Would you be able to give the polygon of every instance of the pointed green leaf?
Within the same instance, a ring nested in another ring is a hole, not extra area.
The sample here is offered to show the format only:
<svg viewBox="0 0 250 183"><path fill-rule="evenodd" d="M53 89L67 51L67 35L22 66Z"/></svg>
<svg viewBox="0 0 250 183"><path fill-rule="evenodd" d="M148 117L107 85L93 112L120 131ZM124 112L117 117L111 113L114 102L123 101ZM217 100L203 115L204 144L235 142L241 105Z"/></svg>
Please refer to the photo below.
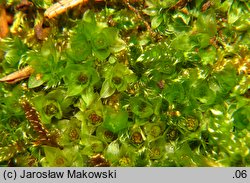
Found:
<svg viewBox="0 0 250 183"><path fill-rule="evenodd" d="M160 14L158 15L153 17L152 22L151 20L151 25L153 29L155 29L162 23L163 19L163 18L162 14Z"/></svg>
<svg viewBox="0 0 250 183"><path fill-rule="evenodd" d="M112 95L112 93L113 95L116 89L111 87L110 82L107 80L106 79L103 83L100 93L100 98L106 98Z"/></svg>

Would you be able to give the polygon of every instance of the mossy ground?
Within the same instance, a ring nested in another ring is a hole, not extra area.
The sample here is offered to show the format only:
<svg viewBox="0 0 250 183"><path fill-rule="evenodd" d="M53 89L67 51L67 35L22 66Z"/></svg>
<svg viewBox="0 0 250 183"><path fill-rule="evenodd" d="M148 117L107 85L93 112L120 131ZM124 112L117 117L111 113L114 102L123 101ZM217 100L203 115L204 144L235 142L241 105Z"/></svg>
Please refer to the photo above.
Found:
<svg viewBox="0 0 250 183"><path fill-rule="evenodd" d="M19 76L13 80L0 83L0 166L7 166L166 166L224 166L250 166L250 107L249 103L250 21L250 3L246 0L225 0L221 1L189 0L148 0L118 1L114 0L92 1L80 4L60 14L56 14L53 18L44 17L44 11L57 2L51 0L1 0L1 22L6 22L1 25L0 56L0 76L3 77L28 66L32 68L32 72L26 74L26 79Z"/></svg>

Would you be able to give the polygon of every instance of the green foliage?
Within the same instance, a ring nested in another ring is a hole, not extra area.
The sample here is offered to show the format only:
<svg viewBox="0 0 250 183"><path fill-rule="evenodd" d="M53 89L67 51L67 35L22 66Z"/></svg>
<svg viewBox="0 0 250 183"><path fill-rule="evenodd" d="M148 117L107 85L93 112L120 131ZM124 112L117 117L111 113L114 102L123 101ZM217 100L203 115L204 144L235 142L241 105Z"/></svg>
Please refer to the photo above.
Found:
<svg viewBox="0 0 250 183"><path fill-rule="evenodd" d="M111 108L107 107L105 110L104 115L104 121L103 126L110 131L114 133L117 133L122 130L127 128L128 126L128 115L126 111L119 111L117 112Z"/></svg>
<svg viewBox="0 0 250 183"><path fill-rule="evenodd" d="M117 29L110 27L102 23L97 23L95 19L94 14L90 11L85 13L83 18L73 30L73 35L72 33L70 47L68 50L69 57L77 62L84 60L88 57L93 56L100 60L104 60L111 54L119 51L125 48L125 43L118 37L118 33Z"/></svg>
<svg viewBox="0 0 250 183"><path fill-rule="evenodd" d="M8 68L14 68L18 66L21 62L21 61L25 55L25 54L28 50L28 48L19 38L15 37L14 39L8 38L5 39L1 41L0 45L0 49L4 51L5 52L5 56L3 61L2 64L6 69L8 72Z"/></svg>
<svg viewBox="0 0 250 183"><path fill-rule="evenodd" d="M116 90L120 92L125 91L130 83L131 83L135 82L136 78L136 77L131 70L130 71L128 67L119 63L115 64L117 65L111 66L105 71L105 81L104 81L100 92L101 98L106 98L112 95Z"/></svg>
<svg viewBox="0 0 250 183"><path fill-rule="evenodd" d="M210 88L208 83L206 81L198 80L196 84L196 86L195 86L191 89L191 93L192 92L194 97L202 103L206 104L207 105L214 103L214 102L216 98L216 93Z"/></svg>
<svg viewBox="0 0 250 183"><path fill-rule="evenodd" d="M232 66L226 66L224 70L219 72L215 74L215 77L220 87L220 92L225 93L229 92L235 85L237 81L236 72L234 67Z"/></svg>
<svg viewBox="0 0 250 183"><path fill-rule="evenodd" d="M175 83L171 83L164 89L163 93L168 101L168 102L172 104L173 103L177 102L178 103L182 102L184 100L185 94L184 88L183 88L181 83L177 82L173 82Z"/></svg>
<svg viewBox="0 0 250 183"><path fill-rule="evenodd" d="M74 167L83 166L83 161L79 152L79 150L77 146L75 146L71 148L66 148L62 150L56 148L50 147L45 147L44 149L45 155L45 159L42 160L42 165L45 167Z"/></svg>
<svg viewBox="0 0 250 183"><path fill-rule="evenodd" d="M250 147L249 68L250 51L249 30L249 4L245 1L211 1L211 5L205 9L203 0L189 1L182 7L174 0L146 0L144 4L136 3L129 6L118 1L110 1L106 7L89 6L91 10L87 10L77 7L70 9L51 19L44 19L43 12L55 1L47 0L37 0L28 12L15 10L14 20L9 37L0 40L0 70L3 77L27 65L31 66L34 71L29 77L13 84L0 83L0 166L100 166L96 159L101 160L112 166L222 166L249 166ZM27 109L21 107L20 102L24 94L32 107L32 119L27 116ZM45 126L39 135L32 128L37 121ZM11 0L2 2L12 8L20 2ZM40 137L47 137L58 145L47 143ZM44 33L44 39L37 39L38 33ZM43 20L40 30L36 25Z"/></svg>
<svg viewBox="0 0 250 183"><path fill-rule="evenodd" d="M32 1L35 5L36 7L40 8L44 8L45 9L52 5L53 3L53 1L51 0L32 0Z"/></svg>
<svg viewBox="0 0 250 183"><path fill-rule="evenodd" d="M63 115L65 115L71 110L70 107L71 103L72 105L73 99L71 98L66 98L66 96L67 96L65 91L61 89L57 89L52 91L47 94L41 93L35 97L33 98L35 107L38 110L41 117L42 122L46 124L46 123L50 123L54 118L59 119L61 119Z"/></svg>
<svg viewBox="0 0 250 183"><path fill-rule="evenodd" d="M68 146L77 145L79 142L81 138L80 133L80 129L81 123L77 118L73 118L69 120L61 120L59 121L57 126L60 131L61 135L59 140L59 144L63 145L64 146Z"/></svg>
<svg viewBox="0 0 250 183"><path fill-rule="evenodd" d="M67 65L64 72L69 74L64 76L64 82L68 89L68 96L72 96L81 94L84 90L91 88L99 81L99 77L98 74L94 68L86 64L80 65L80 66L77 64L71 64Z"/></svg>
<svg viewBox="0 0 250 183"><path fill-rule="evenodd" d="M34 88L40 86L45 83L46 83L46 87L50 88L56 86L60 83L63 76L64 61L62 61L59 54L56 49L55 44L52 40L47 40L43 45L40 50L32 50L27 53L27 58L26 63L30 64L35 70L34 74L29 78L28 87L30 88Z"/></svg>
<svg viewBox="0 0 250 183"><path fill-rule="evenodd" d="M211 37L215 35L217 31L217 28L216 17L215 13L211 11L212 12L208 12L205 14L200 14L197 19L197 21L195 25L197 26L196 28L199 33L205 33L209 35Z"/></svg>
<svg viewBox="0 0 250 183"><path fill-rule="evenodd" d="M130 102L131 110L133 113L141 118L145 118L150 117L153 113L153 106L147 101L141 97L131 97Z"/></svg>
<svg viewBox="0 0 250 183"><path fill-rule="evenodd" d="M235 124L236 129L242 130L245 129L249 130L250 126L250 122L249 124L250 118L249 113L250 109L249 106L243 106L233 113L234 124Z"/></svg>

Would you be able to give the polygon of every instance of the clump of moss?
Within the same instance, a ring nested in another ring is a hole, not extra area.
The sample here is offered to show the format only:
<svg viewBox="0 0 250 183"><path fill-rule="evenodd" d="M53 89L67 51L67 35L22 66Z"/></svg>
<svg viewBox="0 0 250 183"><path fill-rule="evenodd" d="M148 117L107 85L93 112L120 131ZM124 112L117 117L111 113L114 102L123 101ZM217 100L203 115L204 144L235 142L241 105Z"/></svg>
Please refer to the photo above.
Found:
<svg viewBox="0 0 250 183"><path fill-rule="evenodd" d="M19 80L13 84L0 83L0 127L1 131L0 154L0 166L225 166L249 166L250 129L249 86L248 65L249 59L249 5L244 1L215 1L206 7L203 1L187 1L181 5L175 0L151 0L122 3L118 1L107 1L106 5L97 3L84 10L76 7L51 19L44 18L43 14L53 1L32 1L25 11L17 8L19 1L3 1L2 4L14 17L9 36L0 41L1 57L0 66L1 72L0 76L3 77L28 65L35 69L28 78ZM19 103L23 96L27 97L26 105L32 107L32 116L27 118L27 109ZM39 124L35 126L33 118Z"/></svg>

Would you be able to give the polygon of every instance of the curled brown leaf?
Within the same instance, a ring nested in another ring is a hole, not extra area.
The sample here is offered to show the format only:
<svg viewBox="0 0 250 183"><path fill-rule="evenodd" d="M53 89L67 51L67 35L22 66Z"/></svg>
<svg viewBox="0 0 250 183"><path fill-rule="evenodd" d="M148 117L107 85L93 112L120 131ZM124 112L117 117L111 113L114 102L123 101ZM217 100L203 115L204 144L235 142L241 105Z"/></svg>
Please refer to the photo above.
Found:
<svg viewBox="0 0 250 183"><path fill-rule="evenodd" d="M22 69L12 73L0 79L0 82L5 82L11 84L13 84L24 79L28 78L34 71L34 70L31 66L27 66Z"/></svg>

